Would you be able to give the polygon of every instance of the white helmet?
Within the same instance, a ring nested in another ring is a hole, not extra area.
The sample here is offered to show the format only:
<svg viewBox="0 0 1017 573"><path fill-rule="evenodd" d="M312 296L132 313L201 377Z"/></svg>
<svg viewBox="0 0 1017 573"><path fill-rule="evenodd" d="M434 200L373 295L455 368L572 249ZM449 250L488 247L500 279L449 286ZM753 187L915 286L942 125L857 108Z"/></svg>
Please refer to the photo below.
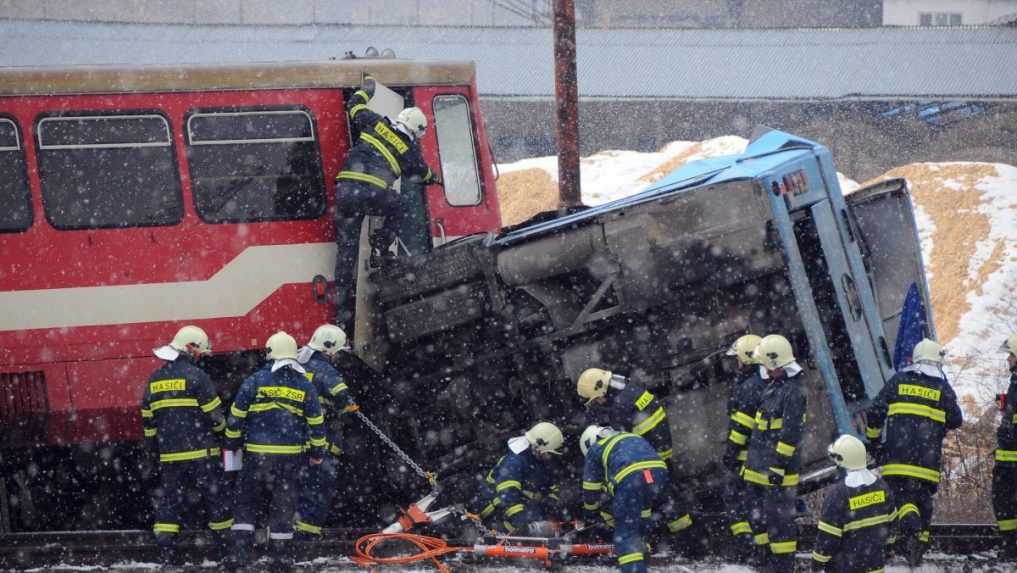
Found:
<svg viewBox="0 0 1017 573"><path fill-rule="evenodd" d="M607 394L610 381L612 377L612 372L597 368L589 368L582 372L577 381L577 392L582 398L586 398L588 403L594 399L605 396Z"/></svg>
<svg viewBox="0 0 1017 573"><path fill-rule="evenodd" d="M297 359L297 345L295 339L285 332L280 331L270 336L266 343L266 347L268 351L268 358L273 360L290 359Z"/></svg>
<svg viewBox="0 0 1017 573"><path fill-rule="evenodd" d="M919 342L914 348L912 354L912 363L925 363L942 364L944 352L940 344L932 340L926 338Z"/></svg>
<svg viewBox="0 0 1017 573"><path fill-rule="evenodd" d="M788 340L781 335L771 334L761 339L752 356L754 360L768 370L775 370L783 367L795 361L795 359L792 348Z"/></svg>
<svg viewBox="0 0 1017 573"><path fill-rule="evenodd" d="M551 423L547 422L540 422L535 425L524 434L530 445L539 453L549 453L560 455L563 444L563 436L558 427Z"/></svg>
<svg viewBox="0 0 1017 573"><path fill-rule="evenodd" d="M180 352L191 353L202 355L211 353L211 348L208 337L204 330L199 327L191 325L187 325L178 330L178 331L168 346Z"/></svg>
<svg viewBox="0 0 1017 573"><path fill-rule="evenodd" d="M335 325L329 324L325 324L320 326L316 329L307 345L311 349L322 352L331 357L347 347L347 335L342 329Z"/></svg>
<svg viewBox="0 0 1017 573"><path fill-rule="evenodd" d="M406 127L406 129L412 133L414 137L418 139L424 135L427 127L427 118L419 108L414 106L401 110L397 117L396 121Z"/></svg>
<svg viewBox="0 0 1017 573"><path fill-rule="evenodd" d="M840 436L835 442L828 447L828 454L830 458L834 460L837 465L848 470L858 470L865 469L867 464L865 445L857 438L848 434Z"/></svg>
<svg viewBox="0 0 1017 573"><path fill-rule="evenodd" d="M762 339L758 335L748 334L740 337L734 341L726 353L727 356L735 356L741 365L750 365L756 363L753 357L753 352Z"/></svg>
<svg viewBox="0 0 1017 573"><path fill-rule="evenodd" d="M594 425L590 425L585 429L580 438L580 450L585 457L589 449L600 439L607 437L616 433L612 428L604 426Z"/></svg>
<svg viewBox="0 0 1017 573"><path fill-rule="evenodd" d="M1004 342L999 349L1002 352L1007 352L1017 357L1017 334L1011 334Z"/></svg>

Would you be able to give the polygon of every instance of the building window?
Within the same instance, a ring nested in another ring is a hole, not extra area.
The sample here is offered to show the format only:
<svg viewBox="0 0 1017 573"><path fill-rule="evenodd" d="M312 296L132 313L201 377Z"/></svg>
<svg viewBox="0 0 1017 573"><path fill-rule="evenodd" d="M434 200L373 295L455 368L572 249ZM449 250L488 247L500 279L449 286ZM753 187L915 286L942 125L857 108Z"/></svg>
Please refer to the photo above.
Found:
<svg viewBox="0 0 1017 573"><path fill-rule="evenodd" d="M57 229L78 229L170 225L179 222L183 215L181 191L168 120L160 114L142 113L134 115L65 115L41 117L36 124L41 189L45 216Z"/></svg>
<svg viewBox="0 0 1017 573"><path fill-rule="evenodd" d="M962 14L953 12L921 12L919 15L919 25L925 27L938 26L936 27L954 26L958 26L962 25Z"/></svg>
<svg viewBox="0 0 1017 573"><path fill-rule="evenodd" d="M23 146L18 127L12 119L0 117L0 202L4 207L0 212L0 232L14 232L26 230L31 226L33 217L31 197L27 180Z"/></svg>
<svg viewBox="0 0 1017 573"><path fill-rule="evenodd" d="M326 204L320 155L312 116L301 108L284 110L218 111L191 112L187 119L187 155L196 209L203 220L214 223L309 219L319 217L324 211Z"/></svg>
<svg viewBox="0 0 1017 573"><path fill-rule="evenodd" d="M468 100L463 95L441 95L434 98L433 106L445 197L450 206L471 206L479 204L481 200L481 181L478 169L473 127Z"/></svg>

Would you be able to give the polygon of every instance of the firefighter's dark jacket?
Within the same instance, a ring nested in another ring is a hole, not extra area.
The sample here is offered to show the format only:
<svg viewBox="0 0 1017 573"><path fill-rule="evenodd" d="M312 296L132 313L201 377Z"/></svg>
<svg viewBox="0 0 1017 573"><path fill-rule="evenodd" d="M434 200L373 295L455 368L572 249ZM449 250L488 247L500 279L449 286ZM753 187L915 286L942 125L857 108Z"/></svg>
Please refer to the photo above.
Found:
<svg viewBox="0 0 1017 573"><path fill-rule="evenodd" d="M827 571L835 573L867 573L884 568L886 543L891 536L896 516L895 502L891 491L883 480L877 478L872 484L849 488L843 480L828 490L819 522L816 543L812 556L814 562L824 565Z"/></svg>
<svg viewBox="0 0 1017 573"><path fill-rule="evenodd" d="M200 459L213 455L218 455L219 439L215 434L224 431L225 423L220 400L208 375L194 364L186 355L181 354L177 359L167 362L150 376L145 388L141 408L144 436L156 442L161 462L176 462Z"/></svg>
<svg viewBox="0 0 1017 573"><path fill-rule="evenodd" d="M661 459L666 460L672 458L672 440L666 412L661 403L642 383L628 379L623 389L611 388L608 392L608 425L618 430L627 430L646 439L657 451Z"/></svg>
<svg viewBox="0 0 1017 573"><path fill-rule="evenodd" d="M288 366L284 366L273 372L267 367L254 373L243 382L230 409L226 432L229 447L236 450L242 445L248 452L270 455L299 455L308 448L312 457L321 457L325 450L324 421L317 393L304 374Z"/></svg>
<svg viewBox="0 0 1017 573"><path fill-rule="evenodd" d="M737 459L743 462L747 459L747 447L749 438L755 426L755 415L765 383L759 375L759 366L752 365L739 370L739 375L730 393L728 403L729 426L728 441L728 447L738 450Z"/></svg>
<svg viewBox="0 0 1017 573"><path fill-rule="evenodd" d="M803 436L806 412L806 400L803 387L805 380L804 370L794 375L778 379L767 379L755 413L752 433L750 437L743 477L747 482L765 486L769 485L769 473L782 474L781 487L794 487L799 483L800 455L799 445Z"/></svg>
<svg viewBox="0 0 1017 573"><path fill-rule="evenodd" d="M667 465L648 441L632 433L619 433L599 440L590 446L585 457L582 486L583 492L584 510L594 518L594 514L600 510L603 493L613 494L616 487L632 475L642 475L643 470L660 470L667 471Z"/></svg>
<svg viewBox="0 0 1017 573"><path fill-rule="evenodd" d="M894 375L881 390L867 412L867 436L872 440L879 440L885 422L885 437L880 458L883 476L909 477L939 484L942 443L946 431L960 427L963 419L954 391L945 378L928 375L910 367Z"/></svg>
<svg viewBox="0 0 1017 573"><path fill-rule="evenodd" d="M1011 373L1010 383L1005 398L1002 418L997 433L997 449L995 453L996 463L1017 464L1017 369Z"/></svg>
<svg viewBox="0 0 1017 573"><path fill-rule="evenodd" d="M514 532L526 525L524 511L527 500L557 504L559 487L555 482L555 474L550 466L537 460L531 446L518 453L511 450L499 460L486 476L487 483L492 485L495 491L495 497L482 512L481 516L486 518L495 511L499 513L508 532Z"/></svg>
<svg viewBox="0 0 1017 573"><path fill-rule="evenodd" d="M325 435L328 443L327 448L333 455L340 455L342 450L339 417L353 406L354 402L345 379L331 363L325 354L315 351L304 365L308 380L312 383L318 395L321 408L325 418Z"/></svg>
<svg viewBox="0 0 1017 573"><path fill-rule="evenodd" d="M342 169L337 176L338 181L356 181L387 189L400 177L419 176L425 184L435 179L433 173L423 158L417 141L400 131L386 118L368 109L367 104L370 98L365 90L357 90L347 102L347 113L355 143L349 153Z"/></svg>

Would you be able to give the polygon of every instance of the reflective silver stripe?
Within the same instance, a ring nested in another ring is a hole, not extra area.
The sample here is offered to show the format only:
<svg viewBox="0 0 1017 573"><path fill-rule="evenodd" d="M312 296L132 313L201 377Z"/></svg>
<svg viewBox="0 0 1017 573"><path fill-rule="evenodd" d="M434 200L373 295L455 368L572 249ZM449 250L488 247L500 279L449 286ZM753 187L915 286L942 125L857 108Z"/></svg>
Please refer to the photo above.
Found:
<svg viewBox="0 0 1017 573"><path fill-rule="evenodd" d="M269 539L280 540L291 540L294 536L294 532L282 533L270 532Z"/></svg>
<svg viewBox="0 0 1017 573"><path fill-rule="evenodd" d="M254 532L256 527L252 524L242 523L235 523L231 528L231 530L238 531L247 531Z"/></svg>

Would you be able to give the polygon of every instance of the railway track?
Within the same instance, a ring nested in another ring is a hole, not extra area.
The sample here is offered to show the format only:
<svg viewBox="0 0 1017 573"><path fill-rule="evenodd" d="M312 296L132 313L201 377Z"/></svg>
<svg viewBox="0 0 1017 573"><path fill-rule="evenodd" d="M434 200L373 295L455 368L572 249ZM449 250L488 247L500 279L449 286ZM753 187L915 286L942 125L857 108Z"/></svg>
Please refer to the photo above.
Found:
<svg viewBox="0 0 1017 573"><path fill-rule="evenodd" d="M131 564L150 564L157 561L158 551L150 531L141 530L122 530L118 531L91 531L0 534L0 570L23 570L37 568L54 571L56 567L79 571L81 567L111 567L117 570L131 570ZM932 526L929 559L931 563L942 562L951 564L950 571L993 571L993 550L998 542L995 525L973 524L940 524ZM294 542L295 555L299 555L301 561L311 561L335 570L353 569L357 566L344 557L353 553L354 541L369 531L346 529L325 529L319 542ZM181 536L179 546L189 563L207 563L202 569L214 568L210 561L214 553L208 537L203 532L184 532ZM677 571L692 565L692 570L703 570L700 565L719 562L719 558L711 557L701 562L686 562L679 558L655 557L654 561ZM801 527L799 550L804 556L811 549L816 531L814 524L806 524ZM263 552L266 547L260 530L257 551ZM420 568L430 567L425 563L420 563ZM600 560L609 566L611 560Z"/></svg>

